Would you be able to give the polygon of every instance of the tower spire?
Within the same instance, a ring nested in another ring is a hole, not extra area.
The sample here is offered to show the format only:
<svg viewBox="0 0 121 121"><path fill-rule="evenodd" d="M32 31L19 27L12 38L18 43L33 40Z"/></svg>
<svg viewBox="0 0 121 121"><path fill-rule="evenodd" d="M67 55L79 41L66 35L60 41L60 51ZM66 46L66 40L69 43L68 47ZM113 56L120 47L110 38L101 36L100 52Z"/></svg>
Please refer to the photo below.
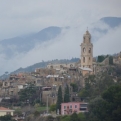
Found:
<svg viewBox="0 0 121 121"><path fill-rule="evenodd" d="M87 29L87 30L83 37L83 43L81 43L81 66L83 67L87 67L92 69L93 63L93 44L91 42L91 35L88 30L88 26Z"/></svg>

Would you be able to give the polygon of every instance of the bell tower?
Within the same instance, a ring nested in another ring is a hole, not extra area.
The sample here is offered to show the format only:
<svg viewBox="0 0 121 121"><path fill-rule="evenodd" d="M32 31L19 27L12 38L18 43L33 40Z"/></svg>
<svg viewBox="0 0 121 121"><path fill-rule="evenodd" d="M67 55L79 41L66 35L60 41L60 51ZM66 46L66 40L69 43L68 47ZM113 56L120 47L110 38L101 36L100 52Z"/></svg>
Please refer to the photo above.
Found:
<svg viewBox="0 0 121 121"><path fill-rule="evenodd" d="M81 45L81 67L85 67L93 69L93 44L91 42L91 35L88 30L87 30L85 34L83 36L83 43L81 43L80 47Z"/></svg>

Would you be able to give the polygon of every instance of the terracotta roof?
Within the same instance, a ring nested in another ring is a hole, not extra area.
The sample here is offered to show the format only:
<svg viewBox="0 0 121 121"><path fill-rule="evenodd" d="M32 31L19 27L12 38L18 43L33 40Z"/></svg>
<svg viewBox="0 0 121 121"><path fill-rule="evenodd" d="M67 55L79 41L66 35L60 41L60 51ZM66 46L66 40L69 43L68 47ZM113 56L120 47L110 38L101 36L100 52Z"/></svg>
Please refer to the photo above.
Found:
<svg viewBox="0 0 121 121"><path fill-rule="evenodd" d="M9 108L1 107L0 106L0 110L11 110Z"/></svg>

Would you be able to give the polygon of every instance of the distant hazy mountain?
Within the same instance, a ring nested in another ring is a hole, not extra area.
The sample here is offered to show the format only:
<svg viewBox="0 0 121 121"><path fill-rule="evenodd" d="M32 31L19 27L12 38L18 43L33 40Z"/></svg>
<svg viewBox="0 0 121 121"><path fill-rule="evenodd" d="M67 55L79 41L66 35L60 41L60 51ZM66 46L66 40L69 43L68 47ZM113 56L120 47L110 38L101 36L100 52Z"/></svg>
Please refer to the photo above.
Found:
<svg viewBox="0 0 121 121"><path fill-rule="evenodd" d="M17 53L26 52L32 49L36 44L41 43L44 41L49 41L47 40L53 39L58 36L61 32L62 28L54 26L53 26L46 28L42 30L37 33L28 35L26 36L18 37L7 39L0 41L0 44L3 49L1 52L2 53L3 53L10 58L11 57L15 54Z"/></svg>
<svg viewBox="0 0 121 121"><path fill-rule="evenodd" d="M100 19L102 21L108 25L113 28L118 26L121 25L121 17L104 17Z"/></svg>
<svg viewBox="0 0 121 121"><path fill-rule="evenodd" d="M112 29L115 29L113 28L117 27L121 25L121 17L104 17L102 18L98 21L95 23L93 23L93 26L96 26L92 28L92 34L91 32L92 36L92 40L94 41L97 41L99 38L100 37L104 35L110 30L109 27ZM106 25L108 26L105 26Z"/></svg>
<svg viewBox="0 0 121 121"><path fill-rule="evenodd" d="M3 39L5 40L0 41L0 48L3 48L0 51L0 55L1 53L3 54L8 58L10 59L11 58L15 55L19 53L27 52L35 47L36 44L40 44L40 43L56 38L60 33L61 35L61 32L63 28L55 26L50 26L50 27L43 29L40 31L36 33L27 35L25 36L21 36L13 38L7 39ZM113 28L120 25L121 23L121 17L105 17L103 18L102 18L98 21L102 21L106 24ZM93 28L93 30L94 32L105 33L107 32L107 29L103 29L99 27L95 28ZM69 27L67 27L65 28L69 29ZM93 33L92 34L93 36Z"/></svg>

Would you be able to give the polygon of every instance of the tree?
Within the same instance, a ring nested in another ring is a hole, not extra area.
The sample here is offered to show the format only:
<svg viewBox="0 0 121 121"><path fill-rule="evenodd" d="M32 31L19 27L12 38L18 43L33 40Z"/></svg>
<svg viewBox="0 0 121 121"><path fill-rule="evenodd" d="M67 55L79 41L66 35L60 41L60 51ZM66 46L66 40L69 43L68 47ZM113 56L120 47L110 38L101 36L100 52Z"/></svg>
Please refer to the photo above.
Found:
<svg viewBox="0 0 121 121"><path fill-rule="evenodd" d="M108 105L107 112L108 117L112 118L111 119L111 121L121 121L121 85L115 85L117 86L112 86L108 89L102 94L102 98L106 101Z"/></svg>
<svg viewBox="0 0 121 121"><path fill-rule="evenodd" d="M79 113L78 116L79 121L86 121L86 118L84 113Z"/></svg>
<svg viewBox="0 0 121 121"><path fill-rule="evenodd" d="M63 101L62 95L62 91L61 86L59 86L57 99L56 108L56 112L58 109L61 110L61 104Z"/></svg>
<svg viewBox="0 0 121 121"><path fill-rule="evenodd" d="M73 113L70 117L70 121L79 121L78 115L75 113Z"/></svg>
<svg viewBox="0 0 121 121"><path fill-rule="evenodd" d="M70 98L69 89L68 85L66 85L64 96L64 102L70 102Z"/></svg>
<svg viewBox="0 0 121 121"><path fill-rule="evenodd" d="M70 121L70 116L68 115L66 115L60 118L62 119L59 121Z"/></svg>
<svg viewBox="0 0 121 121"><path fill-rule="evenodd" d="M28 103L33 103L36 97L37 97L36 94L37 88L33 85L35 84L29 84L27 87L19 92L19 97L20 101L26 102L26 104L28 100L30 102Z"/></svg>
<svg viewBox="0 0 121 121"><path fill-rule="evenodd" d="M90 101L89 106L89 114L87 118L87 119L91 119L88 121L104 121L104 119L106 116L106 112L105 108L106 106L106 102L100 97L96 97L96 98Z"/></svg>
<svg viewBox="0 0 121 121"><path fill-rule="evenodd" d="M115 85L110 87L102 93L101 97L96 98L90 102L89 107L89 115L88 119L90 119L90 121L95 121L93 120L102 121L121 121L121 85Z"/></svg>
<svg viewBox="0 0 121 121"><path fill-rule="evenodd" d="M0 116L0 121L15 121L14 118L13 120L11 115L6 115L4 116Z"/></svg>
<svg viewBox="0 0 121 121"><path fill-rule="evenodd" d="M53 104L51 105L49 110L51 111L55 111L56 109L56 104Z"/></svg>
<svg viewBox="0 0 121 121"><path fill-rule="evenodd" d="M78 90L78 88L77 84L73 83L71 83L70 86L72 86L73 90L73 92L77 92Z"/></svg>
<svg viewBox="0 0 121 121"><path fill-rule="evenodd" d="M101 73L103 74L99 77L92 75L85 79L85 87L82 89L81 90L79 93L79 96L83 98L87 98L88 96L88 99L91 98L89 99L94 98L97 96L100 96L104 90L108 89L109 87L115 84L114 81L111 76L110 76L105 73L106 74Z"/></svg>
<svg viewBox="0 0 121 121"><path fill-rule="evenodd" d="M98 56L98 62L100 62L104 61L105 57L106 56L100 55L102 56Z"/></svg>

